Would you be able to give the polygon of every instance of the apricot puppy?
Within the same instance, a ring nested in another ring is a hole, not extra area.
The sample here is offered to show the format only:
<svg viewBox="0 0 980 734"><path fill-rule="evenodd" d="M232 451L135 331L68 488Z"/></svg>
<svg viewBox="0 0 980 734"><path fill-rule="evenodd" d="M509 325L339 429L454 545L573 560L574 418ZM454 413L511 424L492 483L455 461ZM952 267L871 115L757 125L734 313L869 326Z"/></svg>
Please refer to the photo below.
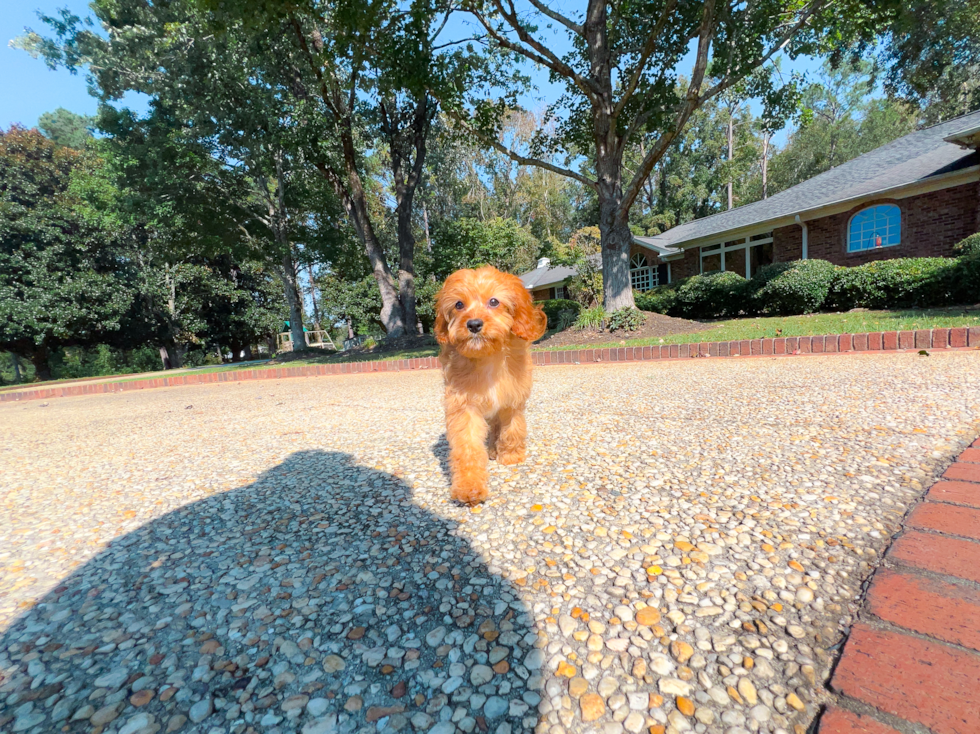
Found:
<svg viewBox="0 0 980 734"><path fill-rule="evenodd" d="M525 458L526 423L524 413L532 382L530 343L541 337L546 330L547 318L540 307L534 307L530 294L518 277L485 266L478 269L459 270L450 276L437 296L435 334L442 348L440 356L445 384L445 409L453 499L469 504L483 502L487 496L487 461L492 458L505 465L521 463Z"/></svg>

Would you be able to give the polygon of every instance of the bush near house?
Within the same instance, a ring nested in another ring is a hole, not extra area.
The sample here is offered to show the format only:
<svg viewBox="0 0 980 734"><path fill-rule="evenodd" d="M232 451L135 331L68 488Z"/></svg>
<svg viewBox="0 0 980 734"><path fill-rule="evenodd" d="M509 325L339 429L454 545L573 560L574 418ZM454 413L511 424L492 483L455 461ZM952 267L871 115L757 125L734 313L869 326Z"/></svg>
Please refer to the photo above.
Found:
<svg viewBox="0 0 980 734"><path fill-rule="evenodd" d="M959 260L950 258L910 258L873 262L853 268L839 268L835 275L833 284L824 307L833 310L849 310L853 308L866 308L917 307L940 306L961 302L959 279L961 264Z"/></svg>
<svg viewBox="0 0 980 734"><path fill-rule="evenodd" d="M729 316L736 316L744 309L748 294L746 280L732 272L716 272L689 278L678 287L674 308L681 317L692 319L718 318Z"/></svg>
<svg viewBox="0 0 980 734"><path fill-rule="evenodd" d="M980 232L963 240L955 248L958 258L908 258L877 261L854 267L839 267L822 260L793 261L764 267L751 279L747 280L732 272L698 275L636 295L636 304L639 309L690 319L707 319L759 315L801 315L823 310L849 310L855 308L928 308L980 301Z"/></svg>
<svg viewBox="0 0 980 734"><path fill-rule="evenodd" d="M829 262L820 260L807 260L788 263L780 263L764 267L749 281L750 305L746 313L764 313L776 315L789 315L813 313L822 307L833 284L837 268Z"/></svg>
<svg viewBox="0 0 980 734"><path fill-rule="evenodd" d="M571 311L576 318L582 310L582 305L575 301L567 299L550 299L535 303L542 307L548 319L548 329L554 328L559 322L562 312Z"/></svg>

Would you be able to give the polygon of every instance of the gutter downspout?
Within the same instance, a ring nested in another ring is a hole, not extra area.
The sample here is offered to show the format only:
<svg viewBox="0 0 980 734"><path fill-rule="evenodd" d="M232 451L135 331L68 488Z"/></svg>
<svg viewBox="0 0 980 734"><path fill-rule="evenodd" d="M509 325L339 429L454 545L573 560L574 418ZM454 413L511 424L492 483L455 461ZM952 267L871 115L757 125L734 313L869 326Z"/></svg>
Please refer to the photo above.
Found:
<svg viewBox="0 0 980 734"><path fill-rule="evenodd" d="M795 222L801 227L802 233L802 260L808 260L808 229L807 224L803 222L798 213L795 217Z"/></svg>

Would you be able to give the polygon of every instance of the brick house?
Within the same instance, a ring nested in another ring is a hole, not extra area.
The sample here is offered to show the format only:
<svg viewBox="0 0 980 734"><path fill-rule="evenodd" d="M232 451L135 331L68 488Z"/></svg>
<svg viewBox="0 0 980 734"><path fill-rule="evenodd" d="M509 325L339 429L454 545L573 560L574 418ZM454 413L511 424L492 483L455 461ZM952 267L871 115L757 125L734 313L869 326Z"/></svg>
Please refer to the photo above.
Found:
<svg viewBox="0 0 980 734"><path fill-rule="evenodd" d="M881 259L916 257L951 256L954 244L980 229L980 111L910 134L761 201L688 222L653 237L635 237L631 255L631 277L634 289L641 291L674 280L712 271L732 271L749 278L765 264L802 259L823 259L842 266L854 266ZM551 268L540 261L538 268L522 277L536 298L553 297L575 272L568 268Z"/></svg>

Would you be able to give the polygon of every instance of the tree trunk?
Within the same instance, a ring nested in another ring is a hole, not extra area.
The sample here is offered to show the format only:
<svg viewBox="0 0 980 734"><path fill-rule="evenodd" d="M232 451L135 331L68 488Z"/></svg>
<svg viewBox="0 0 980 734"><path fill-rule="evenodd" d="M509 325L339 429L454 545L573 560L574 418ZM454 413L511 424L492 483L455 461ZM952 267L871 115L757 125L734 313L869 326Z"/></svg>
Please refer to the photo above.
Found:
<svg viewBox="0 0 980 734"><path fill-rule="evenodd" d="M362 180L357 167L357 156L354 144L351 119L345 118L342 122L341 140L343 148L347 187L332 170L331 181L341 191L348 214L363 245L372 267L373 274L378 285L382 302L380 319L388 337L404 336L406 327L402 305L399 299L395 280L387 263L383 249L377 239L370 216L370 210Z"/></svg>
<svg viewBox="0 0 980 734"><path fill-rule="evenodd" d="M599 225L601 240L604 309L609 313L623 309L635 307L630 278L629 260L633 237L625 215L614 201L609 201L600 192L600 214Z"/></svg>
<svg viewBox="0 0 980 734"><path fill-rule="evenodd" d="M290 332L293 351L306 349L306 344L304 335L301 303L297 280L297 270L292 255L291 248L287 247L282 259L281 270L281 277L283 284L286 301L289 309L290 319Z"/></svg>
<svg viewBox="0 0 980 734"><path fill-rule="evenodd" d="M310 263L307 270L310 283L311 296L314 318L314 324L316 329L320 330L320 316L317 303L315 289L316 289L312 263Z"/></svg>
<svg viewBox="0 0 980 734"><path fill-rule="evenodd" d="M169 341L165 346L169 363L170 365L169 369L178 369L182 367L182 357L180 349L177 347L176 343Z"/></svg>
<svg viewBox="0 0 980 734"><path fill-rule="evenodd" d="M15 383L19 384L22 380L22 376L20 368L19 360L19 356L11 351L11 354L14 373Z"/></svg>
<svg viewBox="0 0 980 734"><path fill-rule="evenodd" d="M417 324L415 273L414 268L414 258L415 242L411 219L414 187L407 191L398 205L397 218L397 230L399 246L399 299L402 306L405 328L410 333L415 333Z"/></svg>
<svg viewBox="0 0 980 734"><path fill-rule="evenodd" d="M31 354L31 360L35 369L35 378L39 380L47 380L51 379L51 370L49 360L49 350L47 344L42 342L42 344L35 347Z"/></svg>
<svg viewBox="0 0 980 734"><path fill-rule="evenodd" d="M418 320L417 315L414 258L416 244L412 224L414 198L425 162L427 137L430 126L430 105L428 96L424 93L417 101L409 119L411 135L410 146L402 128L402 119L397 100L382 100L379 108L381 116L381 128L388 140L390 164L394 183L396 201L397 235L399 247L399 268L398 272L399 294L405 328L408 333L416 333Z"/></svg>

